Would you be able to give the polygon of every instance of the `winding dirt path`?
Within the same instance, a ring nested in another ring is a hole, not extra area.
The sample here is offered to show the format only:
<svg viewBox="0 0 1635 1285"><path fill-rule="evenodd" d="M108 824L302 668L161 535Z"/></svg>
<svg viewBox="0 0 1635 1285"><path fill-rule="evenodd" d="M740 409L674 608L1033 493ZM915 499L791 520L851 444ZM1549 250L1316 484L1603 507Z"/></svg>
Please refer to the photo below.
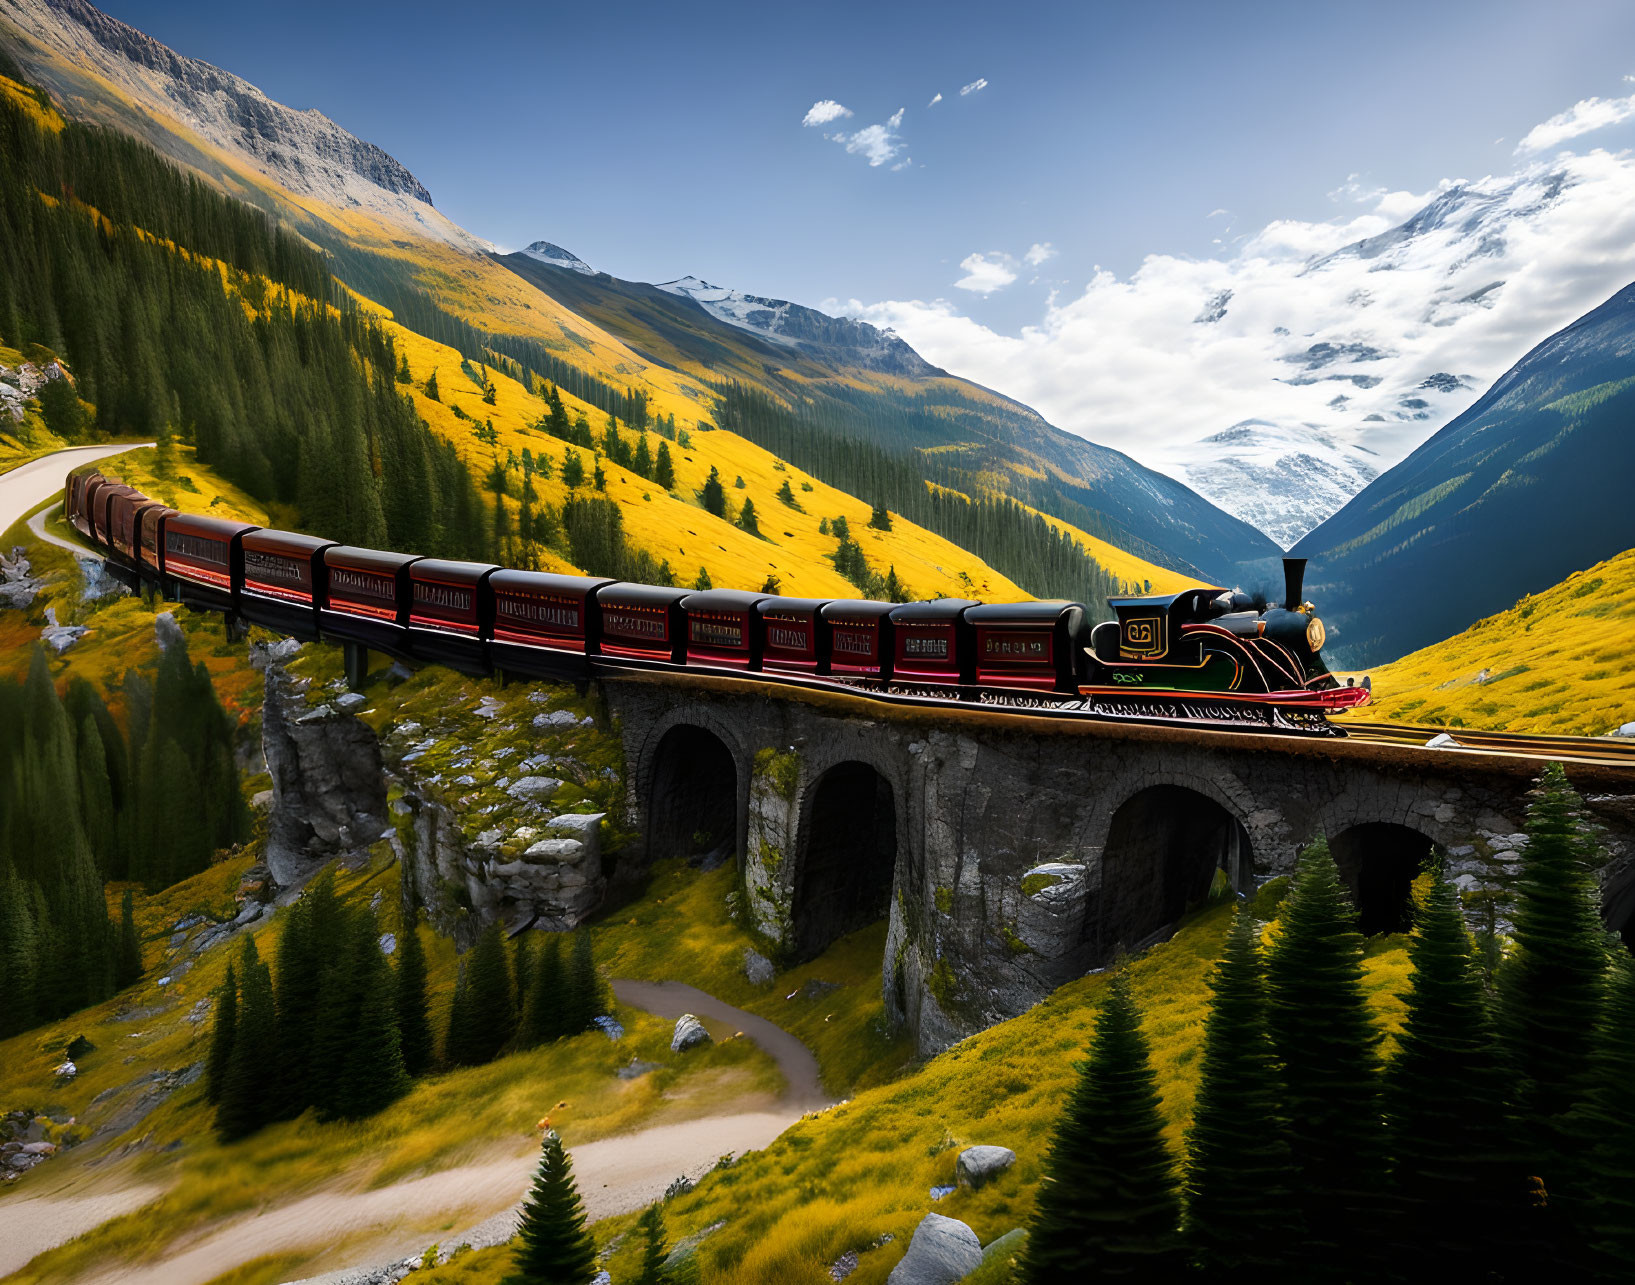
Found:
<svg viewBox="0 0 1635 1285"><path fill-rule="evenodd" d="M67 472L78 466L154 444L148 441L118 444L103 444L65 449L18 466L0 475L0 531L6 530L30 510L62 489ZM44 538L55 544L63 544L60 540L41 532ZM63 545L75 552L85 552L71 545Z"/></svg>
<svg viewBox="0 0 1635 1285"><path fill-rule="evenodd" d="M201 1285L255 1258L318 1249L328 1258L359 1264L310 1279L308 1285L334 1285L421 1251L429 1243L488 1245L508 1240L538 1160L535 1147L520 1150L510 1141L495 1144L494 1158L372 1190L332 1188L216 1225L182 1244L160 1264L115 1267L88 1280L88 1285ZM804 1114L833 1101L821 1090L816 1059L801 1042L773 1024L682 983L615 980L612 987L621 1003L671 1019L685 1012L730 1025L763 1048L776 1061L788 1088L770 1107L667 1124L575 1145L567 1136L579 1189L591 1220L638 1209L654 1201L682 1173L696 1180L725 1153L763 1148ZM13 1209L21 1214L26 1205L0 1201L0 1276L17 1269L35 1254L140 1205L158 1192L144 1191L99 1197L45 1197L29 1202L28 1219L38 1229L12 1253ZM120 1202L100 1214L96 1201Z"/></svg>

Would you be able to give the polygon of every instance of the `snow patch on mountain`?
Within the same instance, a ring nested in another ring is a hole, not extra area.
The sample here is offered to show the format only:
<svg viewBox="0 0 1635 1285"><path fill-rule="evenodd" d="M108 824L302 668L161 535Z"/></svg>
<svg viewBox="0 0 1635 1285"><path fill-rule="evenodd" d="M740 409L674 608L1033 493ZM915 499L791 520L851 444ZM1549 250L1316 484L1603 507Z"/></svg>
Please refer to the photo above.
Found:
<svg viewBox="0 0 1635 1285"><path fill-rule="evenodd" d="M596 270L567 250L548 241L540 240L529 245L521 253L546 265L591 276L597 275Z"/></svg>
<svg viewBox="0 0 1635 1285"><path fill-rule="evenodd" d="M792 306L788 302L749 295L737 290L715 286L692 275L658 285L658 289L690 299L719 320L782 344L793 345L795 341L781 332Z"/></svg>

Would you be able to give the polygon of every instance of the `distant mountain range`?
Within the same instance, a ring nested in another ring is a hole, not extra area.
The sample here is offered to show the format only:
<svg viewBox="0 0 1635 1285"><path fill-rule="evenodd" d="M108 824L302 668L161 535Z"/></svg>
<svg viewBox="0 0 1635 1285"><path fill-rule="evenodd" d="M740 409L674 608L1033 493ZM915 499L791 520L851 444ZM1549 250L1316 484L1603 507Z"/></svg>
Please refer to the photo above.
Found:
<svg viewBox="0 0 1635 1285"><path fill-rule="evenodd" d="M1312 559L1311 591L1331 626L1332 654L1352 666L1380 663L1457 633L1474 621L1635 544L1635 289L1634 284L1534 348L1465 411L1399 464L1373 481L1341 510L1297 543L1293 552Z"/></svg>

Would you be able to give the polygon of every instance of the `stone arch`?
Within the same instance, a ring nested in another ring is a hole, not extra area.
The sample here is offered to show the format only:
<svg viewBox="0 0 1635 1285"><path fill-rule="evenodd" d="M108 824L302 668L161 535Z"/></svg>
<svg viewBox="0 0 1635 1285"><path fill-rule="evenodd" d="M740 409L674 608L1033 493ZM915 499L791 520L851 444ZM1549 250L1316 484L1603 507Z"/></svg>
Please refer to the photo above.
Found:
<svg viewBox="0 0 1635 1285"><path fill-rule="evenodd" d="M1442 854L1442 846L1418 828L1398 822L1365 821L1349 826L1329 838L1329 848L1358 912L1358 927L1365 936L1406 931L1410 924L1411 884L1434 854Z"/></svg>
<svg viewBox="0 0 1635 1285"><path fill-rule="evenodd" d="M1237 813L1212 791L1205 792L1188 785L1167 783L1147 786L1125 799L1110 817L1101 854L1099 886L1087 897L1083 935L1093 961L1107 961L1119 948L1137 949L1167 934L1188 908L1206 898L1217 870L1224 871L1232 886L1242 892L1252 885L1254 860L1250 834Z"/></svg>
<svg viewBox="0 0 1635 1285"><path fill-rule="evenodd" d="M886 773L862 759L845 759L812 776L803 794L796 850L792 903L793 951L796 958L809 959L845 934L883 917L888 911L900 844L902 796Z"/></svg>
<svg viewBox="0 0 1635 1285"><path fill-rule="evenodd" d="M638 777L648 857L712 855L735 857L741 848L743 823L743 782L732 738L710 718L696 719L680 714L653 728L645 746L643 769Z"/></svg>

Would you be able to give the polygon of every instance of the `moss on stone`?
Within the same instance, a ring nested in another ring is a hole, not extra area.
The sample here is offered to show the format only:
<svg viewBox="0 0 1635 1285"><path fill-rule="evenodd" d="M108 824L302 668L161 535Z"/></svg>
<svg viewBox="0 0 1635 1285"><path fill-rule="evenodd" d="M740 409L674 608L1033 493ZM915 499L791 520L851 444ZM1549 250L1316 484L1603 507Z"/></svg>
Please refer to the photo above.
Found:
<svg viewBox="0 0 1635 1285"><path fill-rule="evenodd" d="M1012 955L1018 955L1032 953L1032 949L1018 934L1014 926L1008 922L1002 922L1000 926L1000 932L1008 950Z"/></svg>
<svg viewBox="0 0 1635 1285"><path fill-rule="evenodd" d="M957 981L954 973L946 958L939 958L926 979L926 987L944 1013L952 1013L957 1003Z"/></svg>
<svg viewBox="0 0 1635 1285"><path fill-rule="evenodd" d="M1031 897L1063 881L1063 876L1050 873L1034 873L1024 877L1021 884L1021 890L1024 896Z"/></svg>
<svg viewBox="0 0 1635 1285"><path fill-rule="evenodd" d="M938 911L945 915L951 913L953 905L953 893L951 889L943 886L937 886L934 891L934 903Z"/></svg>
<svg viewBox="0 0 1635 1285"><path fill-rule="evenodd" d="M756 776L767 780L775 791L788 802L794 802L800 774L801 764L799 755L793 751L778 751L770 747L764 747L755 754L754 769Z"/></svg>

